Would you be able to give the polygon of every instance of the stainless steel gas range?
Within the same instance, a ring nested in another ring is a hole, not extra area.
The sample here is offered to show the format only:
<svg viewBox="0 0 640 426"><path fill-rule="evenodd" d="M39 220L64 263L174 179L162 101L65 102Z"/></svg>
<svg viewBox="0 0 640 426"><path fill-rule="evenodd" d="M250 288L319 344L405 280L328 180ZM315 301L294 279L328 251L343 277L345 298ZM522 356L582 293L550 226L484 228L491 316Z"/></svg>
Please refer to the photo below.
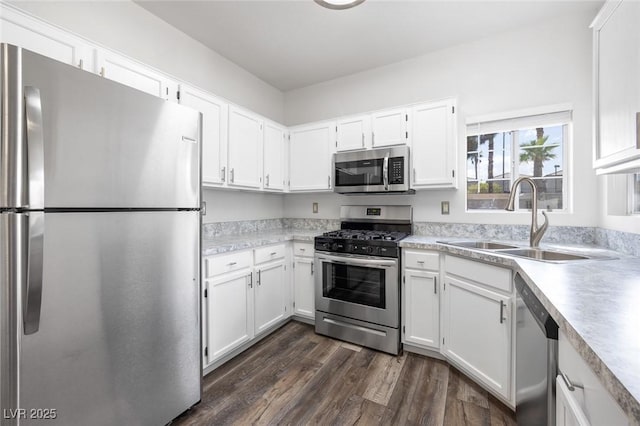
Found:
<svg viewBox="0 0 640 426"><path fill-rule="evenodd" d="M315 332L394 354L400 353L400 287L401 259L399 241L411 233L412 206L341 206L341 229L323 234L315 238L315 270L320 272L315 277Z"/></svg>

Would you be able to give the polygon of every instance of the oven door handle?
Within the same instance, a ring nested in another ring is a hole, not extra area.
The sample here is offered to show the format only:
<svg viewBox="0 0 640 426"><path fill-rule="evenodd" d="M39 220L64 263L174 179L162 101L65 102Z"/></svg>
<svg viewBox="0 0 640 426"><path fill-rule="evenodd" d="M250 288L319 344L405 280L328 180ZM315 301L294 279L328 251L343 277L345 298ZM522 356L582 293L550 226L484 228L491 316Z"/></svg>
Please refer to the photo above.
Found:
<svg viewBox="0 0 640 426"><path fill-rule="evenodd" d="M358 258L350 257L342 257L327 255L316 255L316 260L321 261L319 262L326 261L332 263L351 265L364 266L368 266L384 268L397 267L398 265L398 260L369 259Z"/></svg>

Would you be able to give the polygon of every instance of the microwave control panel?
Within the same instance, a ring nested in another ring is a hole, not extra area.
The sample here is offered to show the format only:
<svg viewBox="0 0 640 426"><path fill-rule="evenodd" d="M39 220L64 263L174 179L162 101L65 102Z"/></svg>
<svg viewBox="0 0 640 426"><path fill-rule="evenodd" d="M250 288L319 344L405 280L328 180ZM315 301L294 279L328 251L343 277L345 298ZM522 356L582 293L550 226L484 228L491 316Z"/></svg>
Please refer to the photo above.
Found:
<svg viewBox="0 0 640 426"><path fill-rule="evenodd" d="M404 157L395 157L389 159L389 184L404 184L404 177L405 171L404 169L405 161Z"/></svg>

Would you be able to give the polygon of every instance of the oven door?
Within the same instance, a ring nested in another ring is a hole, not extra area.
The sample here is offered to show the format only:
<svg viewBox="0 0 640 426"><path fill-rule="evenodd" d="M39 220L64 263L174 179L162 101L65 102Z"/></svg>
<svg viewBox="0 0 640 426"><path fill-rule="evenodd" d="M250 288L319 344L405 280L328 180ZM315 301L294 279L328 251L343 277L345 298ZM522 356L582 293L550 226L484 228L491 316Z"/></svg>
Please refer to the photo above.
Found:
<svg viewBox="0 0 640 426"><path fill-rule="evenodd" d="M322 253L315 253L315 270L321 272L316 274L315 283L315 304L316 310L381 325L397 328L399 324L399 291L398 260L385 258L349 255L338 255Z"/></svg>

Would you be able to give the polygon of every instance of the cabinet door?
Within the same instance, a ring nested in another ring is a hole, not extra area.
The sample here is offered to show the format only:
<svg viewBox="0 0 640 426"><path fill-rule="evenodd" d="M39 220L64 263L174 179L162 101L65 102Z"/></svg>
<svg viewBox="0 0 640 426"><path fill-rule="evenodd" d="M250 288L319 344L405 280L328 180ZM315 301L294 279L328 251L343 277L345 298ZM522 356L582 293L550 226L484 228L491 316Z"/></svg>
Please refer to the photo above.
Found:
<svg viewBox="0 0 640 426"><path fill-rule="evenodd" d="M408 114L406 109L402 108L376 112L371 115L372 125L372 146L377 147L402 144L407 143L408 137L407 127L408 119Z"/></svg>
<svg viewBox="0 0 640 426"><path fill-rule="evenodd" d="M335 138L335 122L327 122L295 128L290 129L290 191L325 191L331 189L331 169L332 155Z"/></svg>
<svg viewBox="0 0 640 426"><path fill-rule="evenodd" d="M442 188L455 187L456 182L455 175L455 155L456 151L455 128L455 105L453 100L442 101L424 104L413 107L411 111L411 151L413 187L418 188Z"/></svg>
<svg viewBox="0 0 640 426"><path fill-rule="evenodd" d="M284 188L285 143L286 129L273 123L267 122L264 125L264 170L263 185L264 189L282 191Z"/></svg>
<svg viewBox="0 0 640 426"><path fill-rule="evenodd" d="M96 49L95 58L95 71L104 77L155 96L162 98L166 100L177 101L177 92L178 84L160 72L156 71L141 63L134 60L110 51L103 49Z"/></svg>
<svg viewBox="0 0 640 426"><path fill-rule="evenodd" d="M586 416L582 410L581 405L574 395L576 392L581 393L583 392L576 387L576 391L572 392L568 389L561 376L557 376L556 381L556 426L589 426L590 424Z"/></svg>
<svg viewBox="0 0 640 426"><path fill-rule="evenodd" d="M257 269L256 285L255 290L255 333L258 334L280 321L286 317L286 289L285 266L284 260L277 262L268 264Z"/></svg>
<svg viewBox="0 0 640 426"><path fill-rule="evenodd" d="M404 276L403 310L404 318L404 342L414 344L425 348L434 349L439 349L439 306L438 273L406 269Z"/></svg>
<svg viewBox="0 0 640 426"><path fill-rule="evenodd" d="M595 167L605 167L640 157L640 143L638 132L640 105L640 32L637 27L640 17L640 3L636 1L613 1L606 3L594 24L594 38L595 60L594 73L596 92L596 101L595 116L596 128Z"/></svg>
<svg viewBox="0 0 640 426"><path fill-rule="evenodd" d="M337 123L337 138L336 151L343 151L357 149L362 149L370 145L370 137L371 133L370 126L370 116L359 116L340 119Z"/></svg>
<svg viewBox="0 0 640 426"><path fill-rule="evenodd" d="M248 111L234 106L229 106L229 115L228 162L229 172L228 185L233 186L256 188L260 188L262 179L262 119L258 116Z"/></svg>
<svg viewBox="0 0 640 426"><path fill-rule="evenodd" d="M182 84L180 90L179 103L202 112L202 177L203 185L220 185L226 180L226 151L228 106L225 102L207 93L189 86Z"/></svg>
<svg viewBox="0 0 640 426"><path fill-rule="evenodd" d="M294 314L311 319L315 319L314 274L314 265L313 258L300 258L294 258Z"/></svg>
<svg viewBox="0 0 640 426"><path fill-rule="evenodd" d="M93 71L92 59L92 48L87 42L64 31L11 8L5 4L0 4L0 40L4 43L10 43L51 58L86 70Z"/></svg>
<svg viewBox="0 0 640 426"><path fill-rule="evenodd" d="M443 294L444 299L443 322L443 353L451 362L506 399L511 400L512 342L511 298L464 281L446 276Z"/></svg>
<svg viewBox="0 0 640 426"><path fill-rule="evenodd" d="M253 282L251 270L245 270L223 275L215 279L206 282L207 288L207 315L206 322L207 332L208 364L228 353L253 337Z"/></svg>

